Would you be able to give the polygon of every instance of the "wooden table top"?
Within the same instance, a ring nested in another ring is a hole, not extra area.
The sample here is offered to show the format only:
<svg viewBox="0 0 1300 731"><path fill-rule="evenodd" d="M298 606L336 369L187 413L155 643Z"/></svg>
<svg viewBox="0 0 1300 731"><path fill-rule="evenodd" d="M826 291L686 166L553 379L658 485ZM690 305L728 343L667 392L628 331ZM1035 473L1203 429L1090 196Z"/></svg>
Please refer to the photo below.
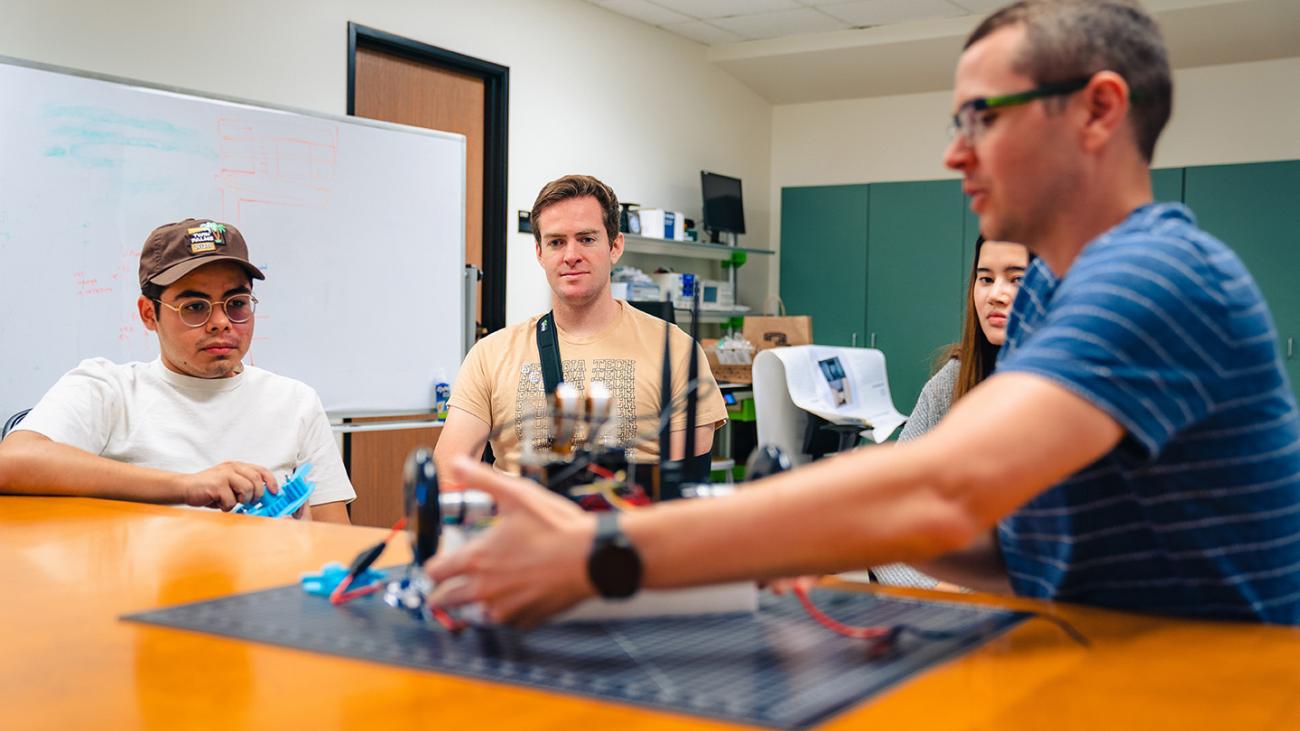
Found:
<svg viewBox="0 0 1300 731"><path fill-rule="evenodd" d="M649 729L735 729L736 725L619 704L120 621L121 614L291 583L330 560L345 561L383 536L384 530L291 522L90 499L0 497L0 584L7 588L0 609L0 728L374 728ZM1071 623L1093 643L1081 648L1050 622L1030 620L984 646L902 684L818 727L826 730L930 727L948 729L1300 729L1300 629L1174 620L1037 602L970 595L956 599L1053 613ZM407 559L410 552L396 543L383 562ZM930 592L896 591L926 597Z"/></svg>

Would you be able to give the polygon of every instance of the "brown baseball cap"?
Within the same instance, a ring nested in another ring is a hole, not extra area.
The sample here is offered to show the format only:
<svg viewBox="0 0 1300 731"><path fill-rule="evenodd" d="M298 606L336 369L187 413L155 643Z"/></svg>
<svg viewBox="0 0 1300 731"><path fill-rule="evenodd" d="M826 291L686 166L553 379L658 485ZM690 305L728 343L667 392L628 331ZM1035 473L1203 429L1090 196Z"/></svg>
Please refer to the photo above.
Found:
<svg viewBox="0 0 1300 731"><path fill-rule="evenodd" d="M166 287L200 266L228 259L242 265L253 279L265 279L264 274L249 261L248 250L242 234L232 225L204 219L192 218L158 227L149 234L141 252L139 268L139 279L142 287L149 282Z"/></svg>

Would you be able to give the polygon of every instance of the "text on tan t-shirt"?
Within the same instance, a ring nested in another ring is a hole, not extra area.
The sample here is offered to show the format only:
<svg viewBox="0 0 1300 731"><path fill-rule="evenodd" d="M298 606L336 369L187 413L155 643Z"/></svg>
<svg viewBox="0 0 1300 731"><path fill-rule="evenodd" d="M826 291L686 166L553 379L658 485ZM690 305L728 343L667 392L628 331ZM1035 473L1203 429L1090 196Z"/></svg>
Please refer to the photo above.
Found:
<svg viewBox="0 0 1300 731"><path fill-rule="evenodd" d="M647 459L658 458L658 417L665 322L618 301L619 314L612 326L594 337L575 339L557 327L564 380L585 395L588 383L602 382L610 389L613 413L620 418L616 437L620 445L633 447L636 456ZM534 447L541 448L551 439L551 422L546 418L544 387L536 338L536 323L540 315L487 336L472 348L462 365L452 389L449 407L462 409L490 425L496 433L490 442L499 468L516 473L525 432L534 440ZM670 429L685 429L685 391L691 346L698 348L679 327L671 325L671 347L675 407ZM726 421L725 404L702 351L698 355L700 383L697 424L720 426ZM578 443L583 443L588 435L579 432Z"/></svg>

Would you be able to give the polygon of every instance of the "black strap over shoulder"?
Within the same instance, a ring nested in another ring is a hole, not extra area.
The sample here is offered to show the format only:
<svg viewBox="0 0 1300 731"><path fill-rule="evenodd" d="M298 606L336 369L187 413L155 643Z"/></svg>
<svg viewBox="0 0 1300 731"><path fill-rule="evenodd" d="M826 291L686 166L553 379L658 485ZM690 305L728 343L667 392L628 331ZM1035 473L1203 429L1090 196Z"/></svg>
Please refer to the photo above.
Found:
<svg viewBox="0 0 1300 731"><path fill-rule="evenodd" d="M536 327L536 338L539 352L545 392L549 396L554 394L559 383L563 381L562 362L559 350L557 333L552 312L549 312L538 320Z"/></svg>

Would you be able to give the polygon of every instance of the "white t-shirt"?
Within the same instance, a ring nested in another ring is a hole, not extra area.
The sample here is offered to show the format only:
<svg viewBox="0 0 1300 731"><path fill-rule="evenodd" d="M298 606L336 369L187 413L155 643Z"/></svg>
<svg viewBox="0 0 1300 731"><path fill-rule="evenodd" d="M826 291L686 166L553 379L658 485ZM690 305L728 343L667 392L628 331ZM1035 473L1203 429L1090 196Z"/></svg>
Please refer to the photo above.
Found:
<svg viewBox="0 0 1300 731"><path fill-rule="evenodd" d="M117 461L182 473L202 471L227 460L260 465L282 480L303 462L312 463L309 479L317 485L309 501L312 505L355 499L355 493L344 468L322 404L316 392L306 384L250 366L231 378L201 379L172 372L159 361L116 364L104 358L87 359L61 378L15 429L34 431L51 439Z"/></svg>

